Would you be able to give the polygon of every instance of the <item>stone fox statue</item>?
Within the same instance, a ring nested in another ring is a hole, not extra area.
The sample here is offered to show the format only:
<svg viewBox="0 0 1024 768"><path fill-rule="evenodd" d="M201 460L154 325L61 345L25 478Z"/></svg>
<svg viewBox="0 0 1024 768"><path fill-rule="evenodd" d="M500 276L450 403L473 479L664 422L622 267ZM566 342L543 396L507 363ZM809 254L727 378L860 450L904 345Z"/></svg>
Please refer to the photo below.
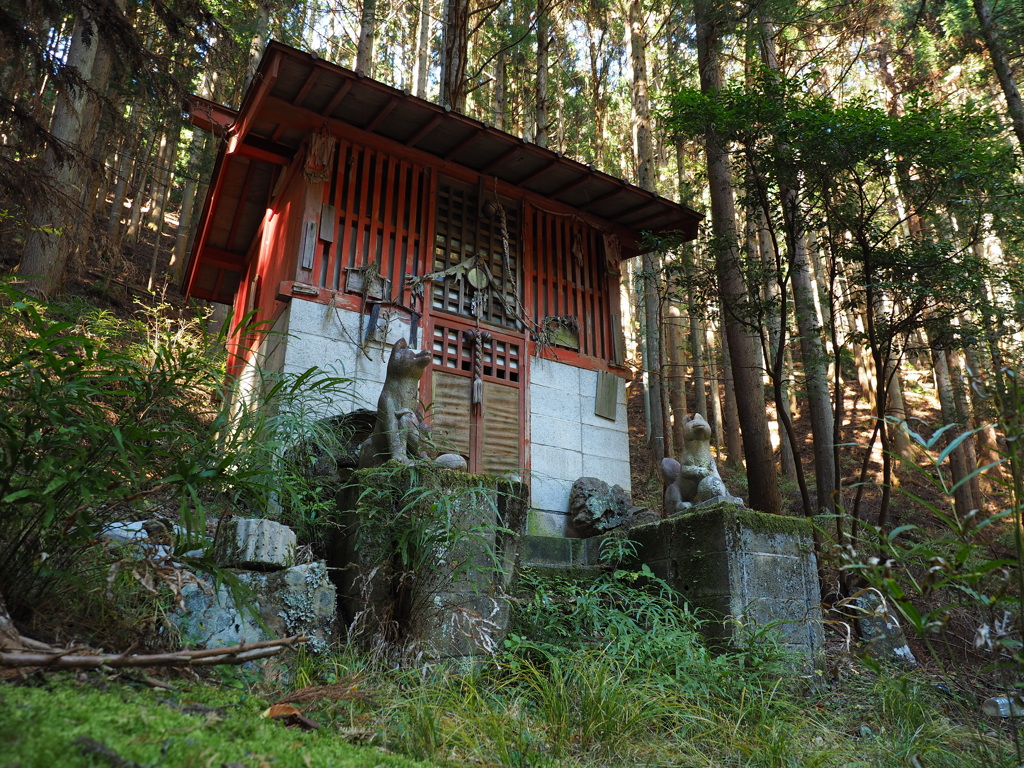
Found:
<svg viewBox="0 0 1024 768"><path fill-rule="evenodd" d="M361 444L358 463L360 469L378 466L393 459L405 464L410 464L417 458L426 457L419 447L427 427L423 424L418 397L419 381L431 358L431 352L427 350L418 351L409 349L405 339L399 339L394 345L387 365L385 381L378 402L376 421L371 435Z"/></svg>
<svg viewBox="0 0 1024 768"><path fill-rule="evenodd" d="M661 469L665 486L663 516L669 517L703 502L722 500L742 504L742 500L729 494L721 478L710 449L711 430L707 421L698 413L684 423L684 448L681 461L668 457L662 460Z"/></svg>

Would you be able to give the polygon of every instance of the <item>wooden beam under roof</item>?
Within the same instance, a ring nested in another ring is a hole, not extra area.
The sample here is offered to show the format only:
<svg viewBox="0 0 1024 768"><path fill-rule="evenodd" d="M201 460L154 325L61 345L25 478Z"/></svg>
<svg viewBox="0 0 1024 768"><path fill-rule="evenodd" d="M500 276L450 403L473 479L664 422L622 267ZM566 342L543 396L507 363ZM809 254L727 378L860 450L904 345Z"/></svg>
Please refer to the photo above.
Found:
<svg viewBox="0 0 1024 768"><path fill-rule="evenodd" d="M511 161L512 158L522 151L523 147L514 145L510 149L483 167L480 172L486 175L491 174L493 170L499 167L507 161Z"/></svg>
<svg viewBox="0 0 1024 768"><path fill-rule="evenodd" d="M578 207L586 209L604 202L629 191L621 187L615 188L604 194L580 204Z"/></svg>
<svg viewBox="0 0 1024 768"><path fill-rule="evenodd" d="M569 182L550 193L553 198L557 198L580 187L593 180L591 175L583 173L577 178Z"/></svg>
<svg viewBox="0 0 1024 768"><path fill-rule="evenodd" d="M224 269L240 271L244 265L244 256L238 253L208 246L204 246L201 251L202 263Z"/></svg>
<svg viewBox="0 0 1024 768"><path fill-rule="evenodd" d="M406 144L411 147L416 147L417 144L437 127L444 120L444 114L435 114Z"/></svg>
<svg viewBox="0 0 1024 768"><path fill-rule="evenodd" d="M560 164L557 158L552 160L524 178L517 181L516 185L524 185L529 183L546 174Z"/></svg>
<svg viewBox="0 0 1024 768"><path fill-rule="evenodd" d="M393 110L399 103L398 97L391 97L385 104L364 128L368 132L373 132L376 128Z"/></svg>
<svg viewBox="0 0 1024 768"><path fill-rule="evenodd" d="M450 161L456 155L473 145L477 141L484 135L485 135L483 129L479 129L465 140L459 143L451 150L443 156L443 160Z"/></svg>
<svg viewBox="0 0 1024 768"><path fill-rule="evenodd" d="M326 106L320 113L325 116L330 116L338 106L351 88L354 81L350 79L345 79L342 84Z"/></svg>

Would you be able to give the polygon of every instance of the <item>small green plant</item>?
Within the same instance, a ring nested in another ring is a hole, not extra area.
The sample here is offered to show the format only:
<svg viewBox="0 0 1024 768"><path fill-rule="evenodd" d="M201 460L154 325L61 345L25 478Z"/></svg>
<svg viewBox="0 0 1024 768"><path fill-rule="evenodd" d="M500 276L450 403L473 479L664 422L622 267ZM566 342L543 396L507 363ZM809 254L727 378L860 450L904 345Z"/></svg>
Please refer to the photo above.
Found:
<svg viewBox="0 0 1024 768"><path fill-rule="evenodd" d="M500 627L479 609L477 597L489 603L493 612L499 610L513 576L511 539L522 521L508 518L524 513L521 504L511 503L519 492L518 486L500 478L489 478L446 470L426 461L407 465L393 462L354 473L348 490L353 509L349 512L346 561L358 564L354 577L364 608L349 631L364 638L374 637L397 650L431 630L419 631L444 620L481 650L494 650Z"/></svg>

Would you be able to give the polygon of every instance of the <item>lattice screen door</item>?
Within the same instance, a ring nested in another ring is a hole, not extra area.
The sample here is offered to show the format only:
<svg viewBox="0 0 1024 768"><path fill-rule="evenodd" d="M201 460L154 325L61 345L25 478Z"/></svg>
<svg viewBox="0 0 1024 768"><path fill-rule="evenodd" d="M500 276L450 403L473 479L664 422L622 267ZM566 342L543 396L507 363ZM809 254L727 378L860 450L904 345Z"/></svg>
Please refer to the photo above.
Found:
<svg viewBox="0 0 1024 768"><path fill-rule="evenodd" d="M433 353L430 418L435 437L441 444L469 458L471 471L489 474L516 473L522 468L521 419L524 338L514 311L519 290L519 210L504 200L509 249L507 258L499 218L492 213L482 212L478 190L441 178L439 182L433 270L440 271L462 266L456 273L433 283L430 328L427 339ZM484 274L485 286L474 286L467 274L473 268ZM474 379L478 380L479 402L473 402Z"/></svg>

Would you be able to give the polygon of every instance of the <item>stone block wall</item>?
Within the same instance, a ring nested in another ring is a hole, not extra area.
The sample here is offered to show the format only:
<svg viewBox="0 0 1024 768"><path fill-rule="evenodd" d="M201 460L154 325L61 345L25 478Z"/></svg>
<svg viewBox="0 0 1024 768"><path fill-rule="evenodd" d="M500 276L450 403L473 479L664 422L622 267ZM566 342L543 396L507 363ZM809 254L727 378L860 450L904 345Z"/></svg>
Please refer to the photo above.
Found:
<svg viewBox="0 0 1024 768"><path fill-rule="evenodd" d="M342 392L333 393L330 399L307 404L316 411L309 414L312 418L324 418L360 408L375 408L385 377L387 361L391 345L400 338L409 338L410 322L407 317L396 317L384 328L379 329L373 340L367 345L365 354L357 348L360 335L360 313L293 297L262 341L257 351L240 375L236 397L249 400L259 395L259 379L276 374L298 375L316 366L327 374L350 379L352 383Z"/></svg>
<svg viewBox="0 0 1024 768"><path fill-rule="evenodd" d="M598 372L546 359L531 357L529 395L531 464L530 468L531 510L529 530L532 535L574 536L568 514L569 495L573 483L581 477L592 476L630 491L629 451L625 383L617 378L616 417L613 421L594 414Z"/></svg>

